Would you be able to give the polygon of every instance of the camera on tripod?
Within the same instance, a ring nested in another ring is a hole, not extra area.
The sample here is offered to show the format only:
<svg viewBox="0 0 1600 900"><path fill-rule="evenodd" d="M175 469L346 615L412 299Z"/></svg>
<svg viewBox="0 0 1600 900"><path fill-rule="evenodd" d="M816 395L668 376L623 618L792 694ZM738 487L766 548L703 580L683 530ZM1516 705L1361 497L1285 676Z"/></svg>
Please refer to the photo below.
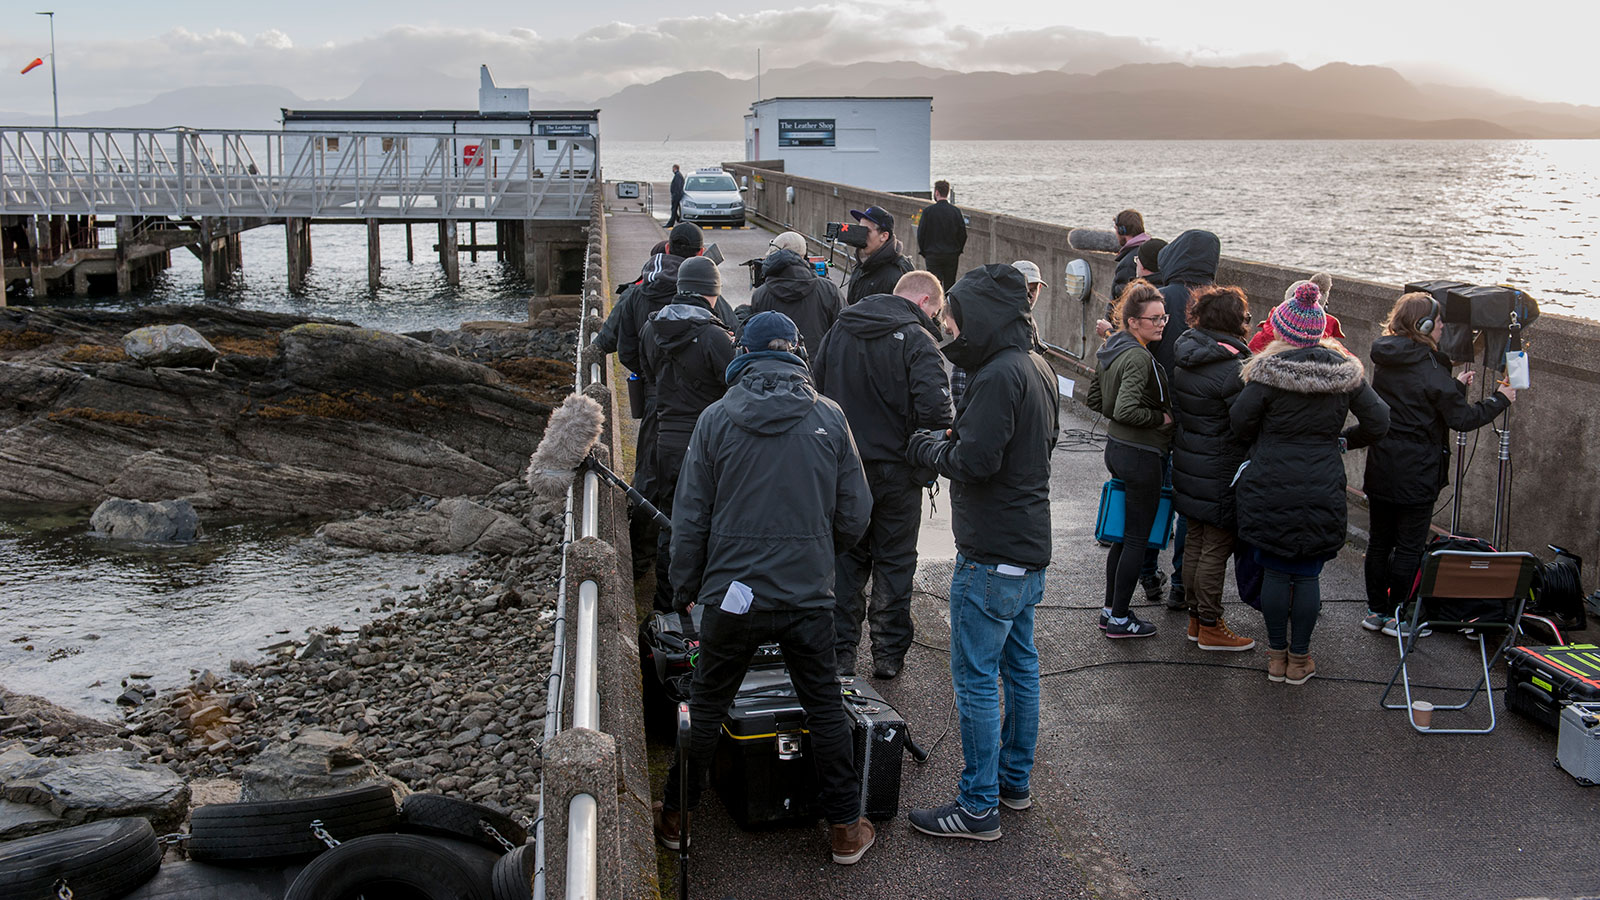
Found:
<svg viewBox="0 0 1600 900"><path fill-rule="evenodd" d="M836 242L860 249L867 247L868 229L860 223L845 223L831 222L826 224L825 239L830 242Z"/></svg>
<svg viewBox="0 0 1600 900"><path fill-rule="evenodd" d="M1439 345L1456 363L1473 361L1476 337L1481 334L1484 341L1484 364L1497 372L1506 368L1506 351L1521 350L1520 332L1540 316L1537 302L1524 291L1504 285L1479 285L1447 280L1409 282L1404 288L1406 292L1422 292L1432 295L1442 311Z"/></svg>

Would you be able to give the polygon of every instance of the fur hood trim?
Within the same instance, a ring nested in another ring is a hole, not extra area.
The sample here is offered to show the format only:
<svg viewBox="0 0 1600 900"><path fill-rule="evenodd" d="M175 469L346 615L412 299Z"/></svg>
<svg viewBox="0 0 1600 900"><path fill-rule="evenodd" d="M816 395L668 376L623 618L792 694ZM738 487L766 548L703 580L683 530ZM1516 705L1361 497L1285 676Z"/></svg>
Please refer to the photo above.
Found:
<svg viewBox="0 0 1600 900"><path fill-rule="evenodd" d="M1242 380L1301 394L1342 394L1357 390L1364 378L1364 369L1359 359L1344 353L1326 341L1312 348L1294 348L1284 343L1282 352L1271 352L1280 342L1268 347L1265 354L1252 358L1245 363L1241 375Z"/></svg>

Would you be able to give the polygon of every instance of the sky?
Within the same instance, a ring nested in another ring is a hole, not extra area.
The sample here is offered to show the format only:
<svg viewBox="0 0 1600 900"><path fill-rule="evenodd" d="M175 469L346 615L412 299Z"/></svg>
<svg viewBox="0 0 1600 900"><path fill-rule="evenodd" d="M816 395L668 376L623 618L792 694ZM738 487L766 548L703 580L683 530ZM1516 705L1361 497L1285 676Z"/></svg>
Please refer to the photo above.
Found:
<svg viewBox="0 0 1600 900"><path fill-rule="evenodd" d="M1589 39L1561 37L1600 33L1600 0L1554 0L1515 16L1502 0L1344 0L1338 3L1287 3L1282 0L1140 0L1136 3L1018 0L879 2L836 0L705 0L668 6L656 0L586 0L579 2L480 0L454 6L405 0L287 0L250 4L189 0L41 0L0 0L0 79L0 110L36 114L50 111L48 66L21 77L17 69L49 51L49 22L34 10L54 9L63 113L132 105L179 86L274 83L310 99L342 99L368 78L403 71L471 80L479 62L489 62L501 84L527 86L553 97L589 100L679 71L710 68L738 78L754 75L757 47L766 68L825 62L911 60L954 69L1094 71L1126 61L1170 61L1227 65L1290 62L1310 67L1334 61L1395 66L1412 79L1487 87L1532 99L1600 105L1600 57L1584 49Z"/></svg>

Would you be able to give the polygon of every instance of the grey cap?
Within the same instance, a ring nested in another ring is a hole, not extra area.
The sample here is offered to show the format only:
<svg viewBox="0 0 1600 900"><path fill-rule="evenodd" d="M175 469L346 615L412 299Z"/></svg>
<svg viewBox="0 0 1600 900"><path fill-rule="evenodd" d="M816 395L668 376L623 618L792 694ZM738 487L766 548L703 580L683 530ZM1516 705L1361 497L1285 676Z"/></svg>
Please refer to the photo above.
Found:
<svg viewBox="0 0 1600 900"><path fill-rule="evenodd" d="M1022 273L1028 285L1036 284L1042 284L1048 287L1048 283L1044 281L1040 269L1035 263L1025 260L1020 260L1013 263L1013 267Z"/></svg>
<svg viewBox="0 0 1600 900"><path fill-rule="evenodd" d="M689 293L701 296L713 296L720 295L721 287L720 273L715 263L704 257L687 258L680 266L677 275L677 289L679 293Z"/></svg>

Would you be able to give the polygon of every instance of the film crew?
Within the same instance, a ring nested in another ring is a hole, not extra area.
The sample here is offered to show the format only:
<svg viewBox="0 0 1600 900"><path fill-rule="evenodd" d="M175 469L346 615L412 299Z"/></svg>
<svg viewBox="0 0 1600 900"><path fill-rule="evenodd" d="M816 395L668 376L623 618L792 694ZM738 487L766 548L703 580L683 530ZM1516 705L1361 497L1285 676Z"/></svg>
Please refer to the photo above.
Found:
<svg viewBox="0 0 1600 900"><path fill-rule="evenodd" d="M930 271L914 271L901 277L893 294L876 294L846 308L817 348L813 363L816 389L840 405L849 421L873 497L872 521L864 538L836 559L834 625L836 666L840 674L854 675L864 616L869 621L874 678L891 679L899 674L914 637L910 605L916 563L923 487L935 479L931 472L917 470L906 462L907 438L918 429L946 430L954 420L949 383L935 338L945 299L938 280ZM872 586L870 605L863 594L870 574Z"/></svg>
<svg viewBox="0 0 1600 900"><path fill-rule="evenodd" d="M1214 285L1196 290L1188 313L1192 326L1177 338L1174 369L1171 385L1176 425L1172 448L1172 482L1175 506L1189 523L1183 566L1189 617L1187 637L1205 651L1249 651L1256 641L1235 634L1223 620L1222 597L1237 524L1232 479L1245 456L1245 447L1232 433L1229 412L1233 401L1243 386L1239 373L1250 354L1246 341L1251 317L1247 296L1239 287Z"/></svg>
<svg viewBox="0 0 1600 900"><path fill-rule="evenodd" d="M1136 261L1135 272L1137 278L1142 279L1159 288L1162 283L1158 269L1158 258L1160 250L1166 246L1167 242L1158 238L1152 238L1139 245L1134 257ZM1095 328L1097 336L1103 341L1115 330L1111 322L1113 303L1107 303L1106 317L1096 321Z"/></svg>
<svg viewBox="0 0 1600 900"><path fill-rule="evenodd" d="M672 168L673 174L669 187L670 203L670 212L666 227L670 229L676 225L681 219L681 205L685 190L685 180L678 164L673 164Z"/></svg>
<svg viewBox="0 0 1600 900"><path fill-rule="evenodd" d="M805 362L795 354L800 336L793 322L779 312L752 315L739 340L743 352L726 369L727 393L703 412L693 432L674 501L671 556L677 608L704 604L691 698L690 809L698 803L701 771L710 763L727 710L760 643L778 641L806 718L823 810L829 822L834 862L855 864L874 842L874 828L860 813L860 783L834 659L832 573L834 555L860 538L870 521L871 498L846 418L837 404L815 392ZM656 804L655 832L662 844L676 850L681 832L679 765L670 768L663 803Z"/></svg>
<svg viewBox="0 0 1600 900"><path fill-rule="evenodd" d="M750 316L765 311L781 311L797 324L805 347L813 350L819 347L823 337L838 317L843 301L839 288L829 279L819 276L807 258L805 237L793 231L787 231L773 237L762 265L763 282L753 292L749 310Z"/></svg>
<svg viewBox="0 0 1600 900"><path fill-rule="evenodd" d="M949 293L950 318L959 334L944 347L951 361L971 372L968 400L951 431L916 431L908 441L907 460L914 466L932 469L950 479L953 535L958 552L950 590L950 662L965 763L955 801L938 808L913 810L908 817L914 828L932 836L995 840L1001 836L998 805L1021 810L1031 805L1030 780L1038 734L1039 668L1033 633L1035 607L1041 598L1052 545L1049 487L1051 457L1058 435L1059 398L1054 374L1042 358L1031 352L1033 328L1022 274L1010 265L990 264L966 272ZM1005 710L1001 716L997 681L1004 682Z"/></svg>
<svg viewBox="0 0 1600 900"><path fill-rule="evenodd" d="M1343 341L1345 337L1339 320L1328 312L1332 279L1328 273L1319 272L1306 279L1316 284L1321 294L1321 304L1324 310L1326 321L1326 329L1325 336ZM1249 346L1252 353L1260 353L1276 336L1269 316L1250 339ZM1286 289L1284 299L1288 301L1303 281L1296 281Z"/></svg>
<svg viewBox="0 0 1600 900"><path fill-rule="evenodd" d="M702 411L726 391L725 371L735 356L730 325L719 320L711 308L721 291L720 273L712 260L697 256L684 262L679 268L675 300L650 317L641 334L642 359L656 398L657 427L653 451L660 510L670 517L681 464L695 425ZM658 537L654 609L672 612L673 593L670 584L670 534L663 533Z"/></svg>
<svg viewBox="0 0 1600 900"><path fill-rule="evenodd" d="M597 333L593 345L602 352L608 354L617 352L621 324L626 321L631 321L631 310L630 297L635 289L643 283L651 263L647 262L639 277L623 288L601 328ZM654 245L649 256L652 260L657 255L667 252L668 242L664 240Z"/></svg>
<svg viewBox="0 0 1600 900"><path fill-rule="evenodd" d="M1128 284L1137 278L1137 249L1152 237L1146 232L1142 214L1132 209L1124 209L1113 218L1113 225L1118 245L1111 297L1112 302L1116 301Z"/></svg>
<svg viewBox="0 0 1600 900"><path fill-rule="evenodd" d="M957 278L960 257L968 240L965 217L961 210L950 202L951 187L948 181L942 179L935 182L933 188L934 202L921 210L916 231L917 250L923 258L927 269L937 277L943 291L948 291Z"/></svg>
<svg viewBox="0 0 1600 900"><path fill-rule="evenodd" d="M1104 457L1108 472L1124 484L1124 539L1111 545L1106 562L1104 601L1098 623L1107 638L1117 639L1150 637L1157 633L1157 626L1138 617L1129 607L1147 553L1148 539L1156 519L1163 483L1163 469L1170 450L1174 426L1167 372L1156 361L1149 348L1161 338L1170 321L1160 292L1147 282L1135 280L1123 291L1114 315L1119 328L1097 353L1097 368L1085 403L1107 419L1107 439Z"/></svg>
<svg viewBox="0 0 1600 900"><path fill-rule="evenodd" d="M1396 619L1396 608L1407 602L1421 561L1438 495L1449 480L1449 431L1471 432L1491 422L1513 402L1517 392L1505 386L1475 404L1466 399L1475 374L1470 367L1452 379L1450 359L1438 349L1437 337L1442 313L1436 300L1427 293L1413 292L1400 296L1389 313L1384 332L1371 346L1372 387L1390 409L1390 429L1367 449L1363 486L1370 507L1370 534L1364 569L1368 611L1361 621L1362 628L1395 636L1405 630L1406 622Z"/></svg>
<svg viewBox="0 0 1600 900"><path fill-rule="evenodd" d="M1229 412L1233 434L1250 446L1234 483L1239 535L1251 544L1264 571L1260 600L1268 634L1268 680L1302 685L1317 672L1308 647L1321 607L1319 572L1345 543L1347 522L1346 477L1342 454L1347 447L1362 447L1380 438L1389 430L1389 409L1364 379L1362 363L1325 334L1325 319L1317 286L1309 281L1270 313L1278 339L1242 367L1243 387ZM1358 424L1345 429L1347 415L1354 413Z"/></svg>
<svg viewBox="0 0 1600 900"><path fill-rule="evenodd" d="M879 206L869 206L865 211L851 210L850 215L867 229L866 244L856 250L857 265L850 274L846 286L847 304L853 304L871 295L891 293L900 277L914 269L912 262L904 255L902 242L894 235L894 217Z"/></svg>

